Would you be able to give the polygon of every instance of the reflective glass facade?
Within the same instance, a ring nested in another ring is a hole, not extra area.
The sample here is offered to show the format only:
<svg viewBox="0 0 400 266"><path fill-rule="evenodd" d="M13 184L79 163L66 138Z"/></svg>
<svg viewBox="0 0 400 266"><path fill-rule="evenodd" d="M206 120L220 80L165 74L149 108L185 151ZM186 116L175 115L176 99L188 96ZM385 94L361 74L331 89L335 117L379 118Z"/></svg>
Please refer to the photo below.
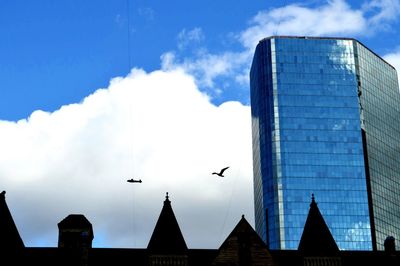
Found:
<svg viewBox="0 0 400 266"><path fill-rule="evenodd" d="M273 37L262 40L257 46L250 74L253 141L253 162L256 229L271 249L297 249L309 208L311 194L315 195L318 206L340 249L353 250L371 250L375 242L375 230L379 242L390 232L397 240L399 230L393 227L399 224L399 187L397 183L388 197L382 194L382 179L388 184L395 183L399 176L399 159L400 149L395 139L399 140L399 106L399 96L396 73L393 68L356 41L350 39L279 37ZM390 118L386 113L378 116L375 109L381 108L382 95L386 89L382 82L390 84L390 94L394 94L387 110L381 111L390 113ZM381 169L373 170L372 165L379 165L378 160L387 160L387 145L392 145L390 168L384 176ZM380 73L372 70L366 75L368 60L379 62ZM388 127L392 118L398 124L391 126L385 139L381 139L380 126ZM377 221L384 211L392 220L393 225L382 224ZM371 120L371 125L367 122L372 113L375 119L381 120L376 126L376 132L368 127L374 127L375 121ZM387 201L390 196L391 202L387 208L373 207ZM371 96L367 93L366 84L369 84ZM370 78L375 83L375 87L367 82ZM374 75L381 75L381 79L375 80ZM386 149L379 148L383 141ZM378 87L382 91L373 93ZM368 142L375 137L374 144Z"/></svg>
<svg viewBox="0 0 400 266"><path fill-rule="evenodd" d="M365 130L366 145L365 149L368 156L368 167L371 190L372 210L372 215L374 218L372 226L376 235L377 250L384 250L383 242L388 235L394 236L396 240L396 247L399 247L400 233L400 101L399 88L396 70L359 43L355 43L356 48L357 72L359 79L360 101L360 107L362 111L363 127Z"/></svg>

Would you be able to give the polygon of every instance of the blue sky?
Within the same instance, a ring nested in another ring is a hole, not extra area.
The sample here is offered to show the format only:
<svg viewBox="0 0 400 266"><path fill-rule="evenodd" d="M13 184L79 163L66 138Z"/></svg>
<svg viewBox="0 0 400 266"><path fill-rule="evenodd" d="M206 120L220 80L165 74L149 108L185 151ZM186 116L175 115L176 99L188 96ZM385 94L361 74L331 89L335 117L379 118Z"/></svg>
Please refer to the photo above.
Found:
<svg viewBox="0 0 400 266"><path fill-rule="evenodd" d="M215 53L228 49L237 49L237 43L228 35L242 30L247 20L259 10L268 7L259 0L250 5L243 1L236 1L227 8L225 1L175 1L171 3L160 1L104 1L52 1L44 0L39 3L32 1L5 1L1 4L0 15L1 19L0 28L3 35L3 40L0 45L0 56L2 60L2 66L0 70L0 78L2 85L0 108L0 119L15 120L28 117L33 111L39 109L53 111L65 104L78 102L96 89L107 86L110 78L129 74L129 53L132 65L150 71L160 69L160 56L168 51L177 49L178 41L177 37L180 32L200 28L205 38L197 46L203 46ZM190 56L194 51L188 46L181 53L182 57ZM128 29L130 39L128 43Z"/></svg>
<svg viewBox="0 0 400 266"><path fill-rule="evenodd" d="M27 1L3 1L0 5L0 31L3 36L0 46L0 189L7 190L7 201L26 246L55 246L57 242L57 223L71 213L82 213L93 223L95 234L94 246L119 247L146 247L167 191L189 248L217 248L243 214L254 224L252 185L251 137L248 72L255 46L260 39L272 35L327 36L356 38L396 67L400 69L400 43L399 30L400 4L398 0L264 1L135 1L131 0L111 1ZM216 179L210 173L230 165L225 179ZM137 186L128 186L125 179L142 178L143 183Z"/></svg>
<svg viewBox="0 0 400 266"><path fill-rule="evenodd" d="M211 54L220 54L226 51L238 52L244 49L236 37L248 27L251 20L258 12L266 12L292 4L298 4L311 10L327 5L327 1L284 1L280 0L258 1L244 1L240 0L230 3L223 1L189 1L177 0L166 3L162 1L105 1L56 1L45 0L39 1L3 1L0 10L0 29L4 38L0 45L0 56L2 63L0 70L0 79L2 86L0 101L0 119L16 120L28 117L33 111L39 109L53 111L65 104L78 102L98 88L106 87L111 77L124 76L129 72L129 66L142 68L149 72L160 68L160 56L169 51L175 51L180 58L194 58L200 48ZM368 33L362 28L343 34L339 30L333 35L340 36L355 37L382 56L397 50L399 45L398 29L400 24L396 18L388 22L382 20L383 27ZM376 7L365 8L366 3L394 3L398 1L346 1L350 9L355 12L363 10L365 18L370 18L381 10ZM248 88L243 93L235 86L230 86L220 98L214 100L218 103L224 102L224 98L247 101ZM179 33L189 32L195 29L200 29L201 38L179 49ZM280 23L284 24L287 18L285 10L278 10L282 18ZM273 34L283 34L278 22ZM341 25L339 20L338 27L344 28L349 25Z"/></svg>

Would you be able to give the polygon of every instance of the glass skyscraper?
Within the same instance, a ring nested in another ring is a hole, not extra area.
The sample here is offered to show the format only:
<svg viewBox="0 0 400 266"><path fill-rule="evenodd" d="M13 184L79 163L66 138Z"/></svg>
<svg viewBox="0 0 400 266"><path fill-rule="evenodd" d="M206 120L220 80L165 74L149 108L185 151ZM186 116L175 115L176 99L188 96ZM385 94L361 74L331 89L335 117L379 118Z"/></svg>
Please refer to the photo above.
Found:
<svg viewBox="0 0 400 266"><path fill-rule="evenodd" d="M339 248L343 250L382 250L384 241L389 234L399 241L400 237L400 98L396 69L355 39L342 38L283 37L270 37L260 41L256 49L250 73L253 144L253 164L256 230L271 249L297 249L307 215L312 193L320 210Z"/></svg>

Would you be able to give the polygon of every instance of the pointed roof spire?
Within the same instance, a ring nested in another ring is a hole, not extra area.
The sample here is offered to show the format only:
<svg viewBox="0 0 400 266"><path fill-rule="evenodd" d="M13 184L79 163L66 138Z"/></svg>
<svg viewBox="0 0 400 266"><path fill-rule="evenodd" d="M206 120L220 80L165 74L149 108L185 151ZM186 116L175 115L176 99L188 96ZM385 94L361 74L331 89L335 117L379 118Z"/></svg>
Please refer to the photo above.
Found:
<svg viewBox="0 0 400 266"><path fill-rule="evenodd" d="M218 253L213 262L213 265L255 265L256 261L260 265L274 265L272 257L266 245L245 218L243 214L242 217L236 226L223 243L218 250Z"/></svg>
<svg viewBox="0 0 400 266"><path fill-rule="evenodd" d="M2 191L0 194L0 237L1 235L0 242L0 250L7 250L9 251L24 248L24 244L20 236L17 228L15 224L6 202L5 197L6 192Z"/></svg>
<svg viewBox="0 0 400 266"><path fill-rule="evenodd" d="M168 192L166 192L166 198L165 202L170 202L169 199Z"/></svg>
<svg viewBox="0 0 400 266"><path fill-rule="evenodd" d="M337 253L339 249L330 231L323 218L315 201L314 193L312 195L310 208L298 249L300 251L307 254L320 255L329 255Z"/></svg>
<svg viewBox="0 0 400 266"><path fill-rule="evenodd" d="M169 199L168 193L167 191L165 201L159 217L152 235L147 248L152 254L170 254L179 255L187 253L187 246L171 206L171 202Z"/></svg>

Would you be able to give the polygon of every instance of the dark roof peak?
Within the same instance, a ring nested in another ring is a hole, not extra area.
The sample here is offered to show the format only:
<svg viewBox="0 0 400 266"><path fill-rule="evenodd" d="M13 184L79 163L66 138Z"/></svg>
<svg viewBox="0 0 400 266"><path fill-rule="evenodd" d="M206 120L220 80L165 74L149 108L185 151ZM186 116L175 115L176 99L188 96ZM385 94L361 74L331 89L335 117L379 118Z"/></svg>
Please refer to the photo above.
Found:
<svg viewBox="0 0 400 266"><path fill-rule="evenodd" d="M92 230L92 225L86 217L82 214L71 214L69 215L61 221L58 224L59 229L70 228L83 228Z"/></svg>
<svg viewBox="0 0 400 266"><path fill-rule="evenodd" d="M1 235L0 242L0 250L4 249L5 250L14 250L24 248L24 244L20 236L17 228L15 224L6 202L5 199L5 191L0 192L0 237Z"/></svg>
<svg viewBox="0 0 400 266"><path fill-rule="evenodd" d="M171 200L170 202L168 192L166 192L166 196L165 199L164 204L170 204Z"/></svg>
<svg viewBox="0 0 400 266"><path fill-rule="evenodd" d="M258 265L274 265L272 257L266 245L245 218L243 214L242 217L236 226L219 248L217 256L214 260L213 265L221 265L219 264L228 265L255 265L254 262L258 262Z"/></svg>
<svg viewBox="0 0 400 266"><path fill-rule="evenodd" d="M313 193L312 194L311 200L310 207L315 204L316 206L317 204L315 201L315 197Z"/></svg>
<svg viewBox="0 0 400 266"><path fill-rule="evenodd" d="M301 237L299 245L298 250L306 254L319 255L327 255L336 254L339 250L339 249L333 237L320 212L315 199L314 194L312 194L310 208L304 228L303 233Z"/></svg>
<svg viewBox="0 0 400 266"><path fill-rule="evenodd" d="M161 255L166 254L172 254L177 255L186 254L188 249L178 223L174 214L169 196L167 191L165 201L159 217L153 232L147 248L151 254L157 254Z"/></svg>

